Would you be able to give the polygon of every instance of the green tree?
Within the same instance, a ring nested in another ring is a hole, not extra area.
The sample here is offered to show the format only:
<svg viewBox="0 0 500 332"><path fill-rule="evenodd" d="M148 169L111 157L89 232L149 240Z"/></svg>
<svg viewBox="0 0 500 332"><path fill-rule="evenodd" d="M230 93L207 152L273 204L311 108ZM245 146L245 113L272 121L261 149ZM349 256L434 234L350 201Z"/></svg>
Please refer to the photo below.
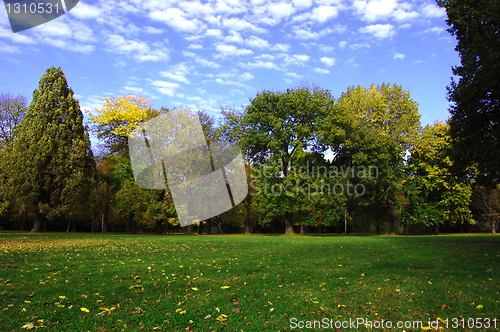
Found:
<svg viewBox="0 0 500 332"><path fill-rule="evenodd" d="M322 138L334 153L335 157L332 164L343 169L352 185L363 185L364 193L358 197L352 196L350 206L356 205L372 210L371 214L375 222L376 232L381 232L381 222L387 220L387 233L391 234L395 232L395 227L400 221L404 201L402 195L402 186L404 179L405 156L416 138L420 127L418 109L418 105L402 87L397 85L382 84L377 86L373 85L369 88L359 86L350 88L340 97L322 125Z"/></svg>
<svg viewBox="0 0 500 332"><path fill-rule="evenodd" d="M3 145L12 141L14 137L14 129L21 121L28 109L27 102L27 98L21 95L13 96L8 93L1 93L0 96L0 149Z"/></svg>
<svg viewBox="0 0 500 332"><path fill-rule="evenodd" d="M40 80L38 89L34 91L33 100L28 111L18 126L17 135L14 140L9 154L8 169L9 183L15 195L32 206L36 213L34 232L40 232L46 229L46 219L52 219L63 216L70 222L76 222L77 217L85 213L85 205L95 184L96 167L90 145L90 140L83 123L83 116L78 101L73 98L73 90L68 87L67 80L61 68L50 67Z"/></svg>
<svg viewBox="0 0 500 332"><path fill-rule="evenodd" d="M284 92L263 91L251 100L251 104L247 107L243 122L245 134L242 138L242 143L250 157L252 162L266 164L270 167L276 167L282 172L282 176L274 179L282 187L289 184L288 173L290 167L296 167L294 161L297 151L304 150L321 150L315 132L315 127L326 113L328 108L334 103L329 91L314 87L301 87L293 89L288 89ZM273 207L266 207L267 214L272 212L274 216L284 218L286 234L294 234L293 223L293 213L296 209L298 197L292 197L282 190L278 194L274 193L269 194L269 203Z"/></svg>
<svg viewBox="0 0 500 332"><path fill-rule="evenodd" d="M464 173L472 163L477 163L477 180L493 189L500 180L500 112L500 61L500 2L496 0L438 0L438 4L446 9L448 30L458 41L456 48L459 54L461 64L452 69L454 75L458 76L458 81L453 79L448 89L449 93L449 99L452 103L450 110L451 115L451 134L454 144L454 158L460 170Z"/></svg>
<svg viewBox="0 0 500 332"><path fill-rule="evenodd" d="M438 121L435 124L426 126L423 130L419 139L415 141L407 167L410 176L405 183L405 188L409 201L405 215L405 223L410 224L419 223L428 226L434 226L437 232L437 227L445 223L454 224L466 224L472 222L470 207L472 189L469 181L462 181L452 173L452 162L450 154L451 148L451 138L449 134L449 125Z"/></svg>

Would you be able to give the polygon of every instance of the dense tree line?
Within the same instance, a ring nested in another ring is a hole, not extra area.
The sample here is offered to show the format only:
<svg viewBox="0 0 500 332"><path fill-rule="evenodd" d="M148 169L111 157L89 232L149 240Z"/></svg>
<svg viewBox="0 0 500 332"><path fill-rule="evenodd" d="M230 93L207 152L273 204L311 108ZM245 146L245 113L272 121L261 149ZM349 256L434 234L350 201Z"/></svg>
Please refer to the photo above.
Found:
<svg viewBox="0 0 500 332"><path fill-rule="evenodd" d="M82 112L60 68L49 68L42 78L28 108L25 98L2 93L0 103L1 148L0 153L0 224L2 228L69 231L166 232L283 232L288 234L314 232L354 232L395 233L480 230L495 229L499 214L499 189L477 181L471 171L465 177L453 158L456 147L449 123L438 122L421 128L417 104L401 86L384 84L367 87L350 87L337 100L327 89L305 85L281 91L260 91L244 109L223 109L220 118L215 118L202 111L196 111L209 144L215 141L240 144L245 159L249 194L241 204L223 214L181 229L169 189L156 190L139 188L135 183L128 151L127 137L145 121L170 111L167 107L156 110L145 97L137 96L105 97L102 108L92 111L89 128L84 124ZM100 143L92 152L88 131L94 132Z"/></svg>

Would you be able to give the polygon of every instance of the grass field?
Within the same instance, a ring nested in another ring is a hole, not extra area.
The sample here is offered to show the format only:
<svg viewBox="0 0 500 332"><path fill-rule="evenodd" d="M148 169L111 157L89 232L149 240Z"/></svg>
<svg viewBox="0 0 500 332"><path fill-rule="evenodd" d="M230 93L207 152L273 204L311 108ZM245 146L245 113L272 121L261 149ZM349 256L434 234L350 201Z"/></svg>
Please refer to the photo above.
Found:
<svg viewBox="0 0 500 332"><path fill-rule="evenodd" d="M69 331L303 331L316 320L331 331L347 331L366 330L371 325L347 326L344 322L371 323L374 331L425 331L429 321L440 326L439 331L500 331L500 322L493 322L494 318L500 319L500 237L483 235L479 236L184 236L0 233L0 331L22 331L32 329ZM405 328L396 328L397 321L408 322ZM423 328L417 325L410 327L411 321L423 321Z"/></svg>

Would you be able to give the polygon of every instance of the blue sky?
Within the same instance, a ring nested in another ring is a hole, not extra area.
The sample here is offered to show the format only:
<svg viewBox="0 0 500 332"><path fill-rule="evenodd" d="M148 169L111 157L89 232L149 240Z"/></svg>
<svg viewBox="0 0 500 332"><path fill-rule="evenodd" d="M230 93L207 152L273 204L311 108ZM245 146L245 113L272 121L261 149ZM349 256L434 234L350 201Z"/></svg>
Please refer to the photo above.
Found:
<svg viewBox="0 0 500 332"><path fill-rule="evenodd" d="M302 82L313 83L330 90L336 98L350 86L389 83L401 84L418 103L423 125L448 118L446 89L451 77L451 67L460 63L454 48L457 41L446 31L445 14L432 0L324 0L320 1L306 0L278 1L260 0L166 1L162 0L82 1L69 13L43 25L17 33L12 34L4 7L0 9L0 91L26 95L30 101L40 78L50 66L61 66L83 110L93 110L101 106L101 98L126 94L145 95L156 108L164 106L169 108L187 106L217 115L222 106L240 108L261 90L279 90L299 86Z"/></svg>

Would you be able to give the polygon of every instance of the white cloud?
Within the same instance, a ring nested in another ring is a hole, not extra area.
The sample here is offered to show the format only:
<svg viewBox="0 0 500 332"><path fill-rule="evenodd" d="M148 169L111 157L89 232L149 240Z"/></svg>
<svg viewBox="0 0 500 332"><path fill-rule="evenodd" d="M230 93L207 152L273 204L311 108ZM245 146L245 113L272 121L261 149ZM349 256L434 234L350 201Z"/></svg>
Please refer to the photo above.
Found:
<svg viewBox="0 0 500 332"><path fill-rule="evenodd" d="M289 52L291 47L289 44L283 44L279 43L274 45L270 48L273 50L283 52Z"/></svg>
<svg viewBox="0 0 500 332"><path fill-rule="evenodd" d="M272 21L267 22L273 24L277 23L283 19L284 18L286 18L290 16L295 12L295 8L289 3L284 2L281 2L277 3L272 3L268 5L267 10L268 14L272 17Z"/></svg>
<svg viewBox="0 0 500 332"><path fill-rule="evenodd" d="M151 61L155 62L156 61L164 60L168 59L168 54L165 50L165 47L160 43L156 44L157 49L151 49L149 45L142 41L128 40L123 37L119 35L113 34L107 35L107 44L110 50L118 53L123 54L129 55L140 62Z"/></svg>
<svg viewBox="0 0 500 332"><path fill-rule="evenodd" d="M14 54L17 53L21 53L21 49L19 47L5 44L4 43L0 43L0 46L2 50L2 52L6 53L10 53Z"/></svg>
<svg viewBox="0 0 500 332"><path fill-rule="evenodd" d="M146 26L144 29L144 32L148 34L160 34L164 31L162 29L158 29L150 26Z"/></svg>
<svg viewBox="0 0 500 332"><path fill-rule="evenodd" d="M199 44L191 44L186 48L191 49L202 49L204 48L203 45Z"/></svg>
<svg viewBox="0 0 500 332"><path fill-rule="evenodd" d="M361 15L363 20L368 22L372 22L390 17L393 12L396 8L398 4L397 0L355 0L352 7L356 10L357 14Z"/></svg>
<svg viewBox="0 0 500 332"><path fill-rule="evenodd" d="M419 33L419 34L423 34L432 33L437 34L435 35L442 33L444 30L444 28L440 27L434 27L425 30Z"/></svg>
<svg viewBox="0 0 500 332"><path fill-rule="evenodd" d="M321 68L314 68L314 72L321 74L329 74L330 72L329 70Z"/></svg>
<svg viewBox="0 0 500 332"><path fill-rule="evenodd" d="M279 55L282 59L283 57L283 62L285 66L290 65L302 66L306 62L309 60L310 56L302 54L295 54L291 55L283 53Z"/></svg>
<svg viewBox="0 0 500 332"><path fill-rule="evenodd" d="M139 87L128 86L124 86L124 90L128 92L130 92L136 94L144 94L145 90L143 88Z"/></svg>
<svg viewBox="0 0 500 332"><path fill-rule="evenodd" d="M220 29L208 29L205 31L205 35L209 37L221 37L222 35L222 33Z"/></svg>
<svg viewBox="0 0 500 332"><path fill-rule="evenodd" d="M228 18L222 20L222 24L223 26L231 29L237 31L252 31L254 32L261 33L265 32L265 29L261 28L258 27L244 19L236 18Z"/></svg>
<svg viewBox="0 0 500 332"><path fill-rule="evenodd" d="M347 46L348 42L346 41L340 41L339 43L339 47L343 49Z"/></svg>
<svg viewBox="0 0 500 332"><path fill-rule="evenodd" d="M247 11L246 5L237 0L216 0L215 9L219 14L239 14L243 13Z"/></svg>
<svg viewBox="0 0 500 332"><path fill-rule="evenodd" d="M70 29L69 25L59 20L54 20L38 26L34 27L32 31L38 33L44 37L68 38L72 36L71 27Z"/></svg>
<svg viewBox="0 0 500 332"><path fill-rule="evenodd" d="M189 84L190 82L186 77L186 75L190 72L191 68L184 63L179 63L171 68L170 70L166 71L160 71L159 74L164 77L183 83Z"/></svg>
<svg viewBox="0 0 500 332"><path fill-rule="evenodd" d="M355 43L357 44L353 44L349 46L349 49L354 50L356 50L364 48L369 48L371 47L370 44L366 43Z"/></svg>
<svg viewBox="0 0 500 332"><path fill-rule="evenodd" d="M292 0L292 2L294 6L295 7L302 10L302 9L306 9L312 6L312 0Z"/></svg>
<svg viewBox="0 0 500 332"><path fill-rule="evenodd" d="M428 4L424 6L423 6L421 11L424 16L424 17L433 18L444 17L446 14L445 9L433 4Z"/></svg>
<svg viewBox="0 0 500 332"><path fill-rule="evenodd" d="M173 29L180 32L189 32L194 33L201 29L202 23L198 19L190 17L186 17L186 13L181 10L177 8L169 8L165 10L158 10L152 11L149 15L151 19L165 23Z"/></svg>
<svg viewBox="0 0 500 332"><path fill-rule="evenodd" d="M402 9L398 9L393 12L393 17L398 21L405 21L413 19L418 17L419 15L419 13L415 11L407 11Z"/></svg>
<svg viewBox="0 0 500 332"><path fill-rule="evenodd" d="M389 38L393 37L396 33L396 32L393 25L389 24L373 24L375 25L371 25L363 27L359 29L359 32L364 33L370 34L377 38L381 39L385 38Z"/></svg>
<svg viewBox="0 0 500 332"><path fill-rule="evenodd" d="M319 46L318 44L318 49L322 51L324 53L329 53L333 52L334 48L333 46L321 44Z"/></svg>
<svg viewBox="0 0 500 332"><path fill-rule="evenodd" d="M320 23L324 23L329 20L338 16L338 10L336 7L332 6L323 6L325 5L314 8L311 15L311 19L312 19Z"/></svg>
<svg viewBox="0 0 500 332"><path fill-rule="evenodd" d="M233 56L248 55L253 53L251 50L242 48L238 48L233 45L224 44L220 44L215 47L215 49L223 56Z"/></svg>
<svg viewBox="0 0 500 332"><path fill-rule="evenodd" d="M245 44L249 46L249 47L262 48L269 48L270 46L270 44L265 40L261 38L255 36L251 36L251 37L247 39Z"/></svg>
<svg viewBox="0 0 500 332"><path fill-rule="evenodd" d="M303 76L298 74L294 72L289 72L285 73L285 76L288 76L293 78L298 79L302 78Z"/></svg>
<svg viewBox="0 0 500 332"><path fill-rule="evenodd" d="M330 28L326 28L317 32L311 32L310 29L301 28L297 27L293 27L293 32L295 36L295 38L305 40L314 39L318 39L327 35L333 32L334 31Z"/></svg>
<svg viewBox="0 0 500 332"><path fill-rule="evenodd" d="M180 85L177 83L170 82L158 80L151 80L151 84L155 87L157 91L163 94L170 96L174 96L175 91Z"/></svg>
<svg viewBox="0 0 500 332"><path fill-rule="evenodd" d="M203 4L197 1L183 1L179 2L179 7L181 7L187 14L198 17L212 14L214 11L213 7L209 4L207 3Z"/></svg>
<svg viewBox="0 0 500 332"><path fill-rule="evenodd" d="M243 39L239 33L235 31L230 31L230 35L229 35L224 38L224 42L229 43L243 43L244 40Z"/></svg>
<svg viewBox="0 0 500 332"><path fill-rule="evenodd" d="M34 44L35 40L32 38L22 34L18 33L12 33L12 31L0 28L0 37L9 39L15 43L28 44Z"/></svg>
<svg viewBox="0 0 500 332"><path fill-rule="evenodd" d="M87 4L81 1L80 1L77 6L74 7L69 13L74 16L80 19L94 19L99 17L103 11L103 10L95 6Z"/></svg>
<svg viewBox="0 0 500 332"><path fill-rule="evenodd" d="M252 69L256 68L269 69L279 69L279 68L274 62L270 61L257 60L253 62L241 63L240 64L243 68Z"/></svg>
<svg viewBox="0 0 500 332"><path fill-rule="evenodd" d="M334 65L335 65L335 60L336 62L335 58L323 57L319 60L322 62L327 66L330 67Z"/></svg>
<svg viewBox="0 0 500 332"><path fill-rule="evenodd" d="M250 73L246 72L242 74L238 77L243 81L247 81L252 79L255 77Z"/></svg>
<svg viewBox="0 0 500 332"><path fill-rule="evenodd" d="M405 58L405 54L399 53L395 53L393 56L394 60L395 59L403 60Z"/></svg>
<svg viewBox="0 0 500 332"><path fill-rule="evenodd" d="M182 51L182 54L183 56L193 58L195 62L203 66L203 67L214 68L216 69L220 67L220 64L217 63L212 61L207 60L196 54L192 52L186 51Z"/></svg>
<svg viewBox="0 0 500 332"><path fill-rule="evenodd" d="M161 71L160 74L162 76L166 78L168 78L178 82L189 84L191 82L183 75L178 73L165 71Z"/></svg>

